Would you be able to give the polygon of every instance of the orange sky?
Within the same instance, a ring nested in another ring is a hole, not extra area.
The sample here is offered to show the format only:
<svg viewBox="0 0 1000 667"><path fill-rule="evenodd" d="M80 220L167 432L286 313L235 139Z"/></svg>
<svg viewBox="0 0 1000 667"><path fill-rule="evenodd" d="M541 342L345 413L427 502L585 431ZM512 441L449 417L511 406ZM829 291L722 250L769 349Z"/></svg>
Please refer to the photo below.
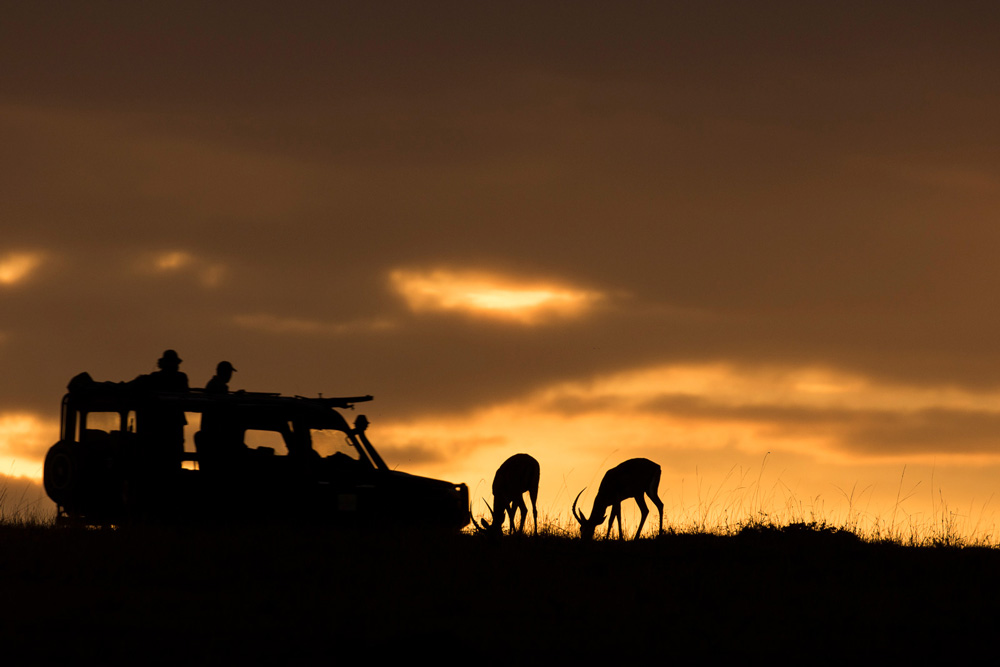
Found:
<svg viewBox="0 0 1000 667"><path fill-rule="evenodd" d="M56 437L59 399L70 376L86 370L99 380L123 380L151 370L163 349L177 348L194 387L207 382L217 361L228 358L239 369L232 387L303 395L374 394L371 435L391 466L470 484L476 498L486 494L496 466L510 454L527 450L542 462L541 512L565 520L574 495L622 459L644 455L661 463L668 519L678 524L752 510L886 522L962 522L966 533L989 534L998 482L1000 323L992 298L1000 285L996 18L979 4L798 3L496 5L381 3L216 4L151 2L9 7L0 30L0 179L0 474L38 479L44 452Z"/></svg>

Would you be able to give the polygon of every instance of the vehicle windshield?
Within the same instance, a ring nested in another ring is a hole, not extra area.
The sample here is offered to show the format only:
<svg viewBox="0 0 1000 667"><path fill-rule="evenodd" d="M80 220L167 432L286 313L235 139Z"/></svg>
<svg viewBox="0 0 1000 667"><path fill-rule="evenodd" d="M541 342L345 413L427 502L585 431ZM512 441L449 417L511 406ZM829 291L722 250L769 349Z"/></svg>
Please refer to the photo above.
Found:
<svg viewBox="0 0 1000 667"><path fill-rule="evenodd" d="M354 460L360 460L360 454L344 432L332 429L310 429L310 437L313 449L321 456L325 458L337 454L345 455Z"/></svg>

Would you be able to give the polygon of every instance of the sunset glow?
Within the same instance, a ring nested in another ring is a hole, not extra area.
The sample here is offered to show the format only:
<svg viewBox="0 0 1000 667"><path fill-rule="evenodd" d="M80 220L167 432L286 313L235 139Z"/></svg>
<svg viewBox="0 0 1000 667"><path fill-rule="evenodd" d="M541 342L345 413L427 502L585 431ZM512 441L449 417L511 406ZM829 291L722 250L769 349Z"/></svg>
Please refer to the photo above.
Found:
<svg viewBox="0 0 1000 667"><path fill-rule="evenodd" d="M372 441L392 467L477 486L475 510L498 465L514 452L534 453L542 464L541 509L563 517L580 488L590 500L605 470L628 458L647 457L663 467L662 489L676 523L698 514L721 489L841 517L865 504L873 523L881 513L929 518L945 506L970 518L1000 495L1000 261L996 75L999 62L993 16L985 8L888 1L875 12L840 3L786 3L763 12L751 3L586 3L538 12L486 3L389 9L379 3L302 3L293 13L251 3L235 18L225 11L190 12L155 0L125 14L86 3L63 3L55 14L37 3L15 3L5 11L0 129L2 183L0 257L0 469L38 479L69 379L85 371L97 382L121 382L155 371L164 349L176 349L191 387L204 388L222 359L238 368L231 389L289 395L369 395Z"/></svg>
<svg viewBox="0 0 1000 667"><path fill-rule="evenodd" d="M45 420L35 415L22 413L0 413L0 461L3 465L0 469L0 475L30 478L41 482L42 475L42 465L46 451L58 438L58 423Z"/></svg>
<svg viewBox="0 0 1000 667"><path fill-rule="evenodd" d="M488 495L489 470L515 451L531 452L542 463L541 507L566 521L568 504L578 490L595 485L606 468L630 456L649 456L663 466L662 497L677 521L687 521L705 511L703 494L721 494L739 506L751 482L768 485L753 492L767 498L757 509L783 516L792 511L844 517L855 511L861 495L867 512L853 518L871 528L895 510L914 525L928 521L946 500L966 518L975 506L977 521L994 511L990 478L963 475L964 465L1000 470L1000 453L971 439L964 450L959 440L952 455L926 451L919 441L907 442L911 434L933 426L934 417L920 416L923 409L946 405L975 424L980 418L1000 418L991 405L1000 405L1000 395L955 392L944 387L937 392L882 384L818 369L743 369L721 365L688 365L651 368L546 388L520 401L492 406L461 418L377 423L379 442L392 460L402 459L408 467L443 476L454 469L479 485L478 512L487 512L479 496ZM866 426L851 428L852 423L866 424L873 419L884 426L879 437L901 443L895 452L860 446ZM946 426L961 435L966 429L946 420ZM894 506L902 490L907 503Z"/></svg>
<svg viewBox="0 0 1000 667"><path fill-rule="evenodd" d="M181 251L171 251L163 254L156 258L155 264L158 269L167 271L179 269L189 265L194 261L193 256L189 253Z"/></svg>
<svg viewBox="0 0 1000 667"><path fill-rule="evenodd" d="M14 285L28 278L42 262L42 253L24 252L15 252L0 256L0 285Z"/></svg>
<svg viewBox="0 0 1000 667"><path fill-rule="evenodd" d="M442 270L423 272L396 270L390 276L393 286L413 311L454 311L513 320L530 325L548 317L567 317L583 313L602 297L599 293L549 284L526 283L506 277L470 272L457 272Z"/></svg>
<svg viewBox="0 0 1000 667"><path fill-rule="evenodd" d="M202 286L213 288L218 286L225 276L226 270L225 266L217 262L213 262L189 252L180 250L174 250L152 255L151 260L153 270L158 273L167 274L189 275L194 277Z"/></svg>

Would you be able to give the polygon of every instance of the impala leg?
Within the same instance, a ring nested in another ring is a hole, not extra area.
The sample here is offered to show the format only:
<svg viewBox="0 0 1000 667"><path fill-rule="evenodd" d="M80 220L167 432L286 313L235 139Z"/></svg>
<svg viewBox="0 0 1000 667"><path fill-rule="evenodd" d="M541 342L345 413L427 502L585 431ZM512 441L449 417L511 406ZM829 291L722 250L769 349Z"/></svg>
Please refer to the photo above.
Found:
<svg viewBox="0 0 1000 667"><path fill-rule="evenodd" d="M537 497L537 488L529 491L529 499L530 499L533 517L534 531L534 535L537 535L537 509L536 505Z"/></svg>
<svg viewBox="0 0 1000 667"><path fill-rule="evenodd" d="M663 504L658 495L658 489L660 481L660 472L658 468L650 483L649 488L646 493L650 498L658 510L659 516L659 530L658 535L663 533Z"/></svg>
<svg viewBox="0 0 1000 667"><path fill-rule="evenodd" d="M526 519L527 511L527 507L523 499L523 496L519 496L516 502L517 507L520 511L520 520L519 525L517 530L518 534L523 533L523 529ZM512 518L511 524L513 530L513 513Z"/></svg>
<svg viewBox="0 0 1000 667"><path fill-rule="evenodd" d="M623 531L621 515L621 502L615 504L611 519L609 519L609 526L608 535L610 535L612 524L617 517L619 536L620 540L624 539L623 536Z"/></svg>
<svg viewBox="0 0 1000 667"><path fill-rule="evenodd" d="M659 530L658 535L663 533L663 508L664 506L662 502L659 498L655 491L649 494L652 501L658 510L659 516Z"/></svg>
<svg viewBox="0 0 1000 667"><path fill-rule="evenodd" d="M637 539L641 533L645 521L649 512L648 507L642 495L635 498L640 510L641 516L638 528L634 538L632 539Z"/></svg>

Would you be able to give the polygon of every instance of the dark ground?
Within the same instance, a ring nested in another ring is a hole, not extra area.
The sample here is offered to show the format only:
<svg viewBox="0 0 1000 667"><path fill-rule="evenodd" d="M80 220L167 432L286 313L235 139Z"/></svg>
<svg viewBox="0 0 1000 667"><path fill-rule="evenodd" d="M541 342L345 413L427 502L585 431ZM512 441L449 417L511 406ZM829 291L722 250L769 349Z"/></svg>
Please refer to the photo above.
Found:
<svg viewBox="0 0 1000 667"><path fill-rule="evenodd" d="M117 663L164 664L334 663L353 658L363 649L381 658L428 655L449 663L519 664L640 658L644 664L704 663L772 656L804 663L861 658L941 657L951 661L986 646L994 655L1000 587L1000 549L867 545L844 533L811 530L747 531L738 536L671 535L635 542L601 541L593 543L558 537L488 539L484 536L413 533L359 534L316 529L276 528L80 530L0 526L0 655L49 664Z"/></svg>

